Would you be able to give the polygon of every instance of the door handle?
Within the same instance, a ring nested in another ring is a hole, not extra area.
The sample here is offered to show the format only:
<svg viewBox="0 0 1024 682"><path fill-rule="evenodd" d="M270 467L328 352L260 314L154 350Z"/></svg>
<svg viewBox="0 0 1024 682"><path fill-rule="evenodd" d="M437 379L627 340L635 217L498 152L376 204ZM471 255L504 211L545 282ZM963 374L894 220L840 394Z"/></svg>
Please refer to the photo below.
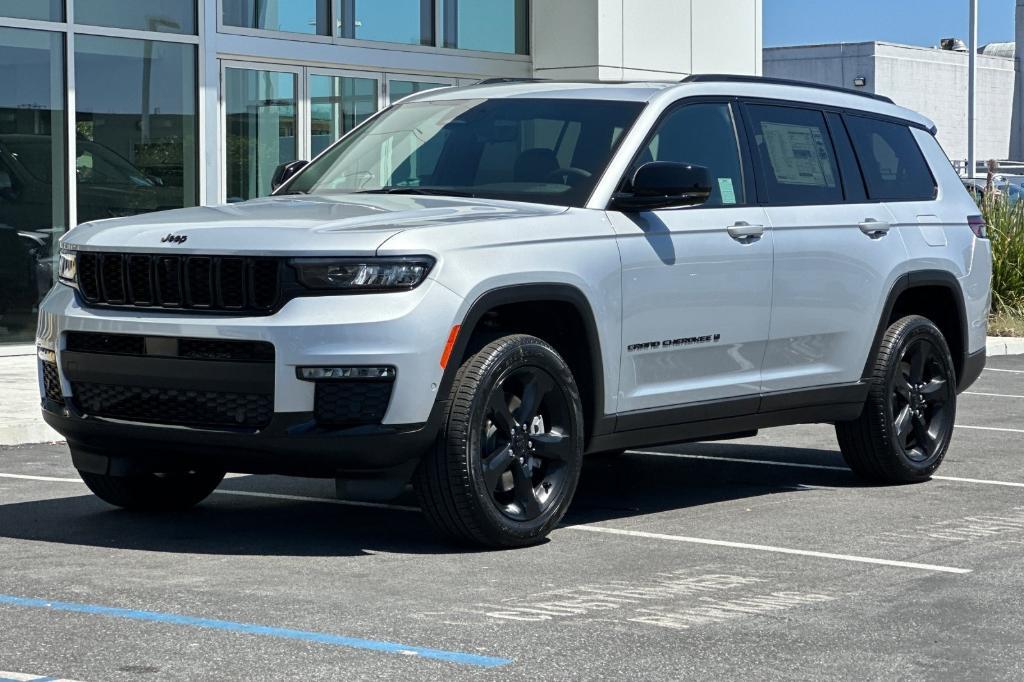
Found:
<svg viewBox="0 0 1024 682"><path fill-rule="evenodd" d="M874 239L880 238L886 235L892 227L890 223L871 218L867 218L857 226L866 235Z"/></svg>
<svg viewBox="0 0 1024 682"><path fill-rule="evenodd" d="M764 225L758 225L750 224L744 221L739 221L727 228L729 235L734 239L743 243L748 243L758 240L763 234L765 229Z"/></svg>

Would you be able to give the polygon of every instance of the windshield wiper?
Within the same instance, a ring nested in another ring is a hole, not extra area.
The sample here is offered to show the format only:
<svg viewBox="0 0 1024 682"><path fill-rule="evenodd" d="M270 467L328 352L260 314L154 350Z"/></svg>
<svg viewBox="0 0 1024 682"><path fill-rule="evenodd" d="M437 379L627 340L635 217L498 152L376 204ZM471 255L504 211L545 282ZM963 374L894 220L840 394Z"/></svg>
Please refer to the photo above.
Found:
<svg viewBox="0 0 1024 682"><path fill-rule="evenodd" d="M472 193L443 188L417 187L390 186L378 189L357 191L355 194L399 194L420 195L443 196L474 197Z"/></svg>

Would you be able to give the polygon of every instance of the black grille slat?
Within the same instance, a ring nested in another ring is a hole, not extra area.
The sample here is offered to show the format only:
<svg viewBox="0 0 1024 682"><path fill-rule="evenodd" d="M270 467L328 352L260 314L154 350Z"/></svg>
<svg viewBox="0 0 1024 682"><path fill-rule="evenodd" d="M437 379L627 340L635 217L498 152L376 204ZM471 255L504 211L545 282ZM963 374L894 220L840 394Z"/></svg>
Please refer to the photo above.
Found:
<svg viewBox="0 0 1024 682"><path fill-rule="evenodd" d="M166 307L181 307L184 301L182 286L181 261L180 257L159 257L156 262L156 278L159 303Z"/></svg>
<svg viewBox="0 0 1024 682"><path fill-rule="evenodd" d="M140 356L145 354L145 340L143 336L84 332L69 332L66 337L66 349L70 351L92 353L127 355L136 355Z"/></svg>
<svg viewBox="0 0 1024 682"><path fill-rule="evenodd" d="M100 281L103 298L111 304L123 304L127 302L125 287L124 256L120 254L105 254L100 259Z"/></svg>
<svg viewBox="0 0 1024 682"><path fill-rule="evenodd" d="M149 337L161 341L176 340L177 353L164 353L162 348L171 347L163 343L147 349L146 337L139 335L96 333L98 332L68 332L66 336L66 350L75 352L137 356L145 356L176 357L184 359L271 363L275 361L275 349L272 343L261 341L160 337Z"/></svg>
<svg viewBox="0 0 1024 682"><path fill-rule="evenodd" d="M128 290L131 302L135 305L147 306L155 304L152 273L152 257L144 255L132 255L127 258Z"/></svg>
<svg viewBox="0 0 1024 682"><path fill-rule="evenodd" d="M189 306L197 308L208 308L212 306L214 300L213 267L212 257L191 257L186 260L185 266L186 272L185 280L186 288L186 299Z"/></svg>
<svg viewBox="0 0 1024 682"><path fill-rule="evenodd" d="M220 305L225 308L232 309L239 309L245 306L246 271L245 260L241 258L226 257L219 259L218 267L218 282L220 293Z"/></svg>
<svg viewBox="0 0 1024 682"><path fill-rule="evenodd" d="M257 308L266 309L272 308L276 303L280 287L279 276L279 262L272 259L255 259L250 270L250 300L252 305Z"/></svg>
<svg viewBox="0 0 1024 682"><path fill-rule="evenodd" d="M315 388L314 415L317 423L325 426L346 427L381 423L388 407L394 382L388 381L353 381L318 381Z"/></svg>
<svg viewBox="0 0 1024 682"><path fill-rule="evenodd" d="M284 259L264 257L211 256L201 255L187 256L152 254L78 253L78 290L86 303L102 306L153 307L202 311L266 315L277 309L284 298L283 294L294 282L285 279Z"/></svg>
<svg viewBox="0 0 1024 682"><path fill-rule="evenodd" d="M72 388L75 404L88 415L148 423L196 426L258 429L269 424L273 415L273 394L236 393L127 386L85 382L72 382Z"/></svg>
<svg viewBox="0 0 1024 682"><path fill-rule="evenodd" d="M95 254L85 253L79 253L76 260L79 289L86 300L92 302L98 301L101 296L98 277L99 275L99 256Z"/></svg>
<svg viewBox="0 0 1024 682"><path fill-rule="evenodd" d="M267 342L249 341L229 341L209 339L190 339L179 339L178 357L190 359L199 359L222 360L256 362L273 362L275 357L275 350L273 345Z"/></svg>

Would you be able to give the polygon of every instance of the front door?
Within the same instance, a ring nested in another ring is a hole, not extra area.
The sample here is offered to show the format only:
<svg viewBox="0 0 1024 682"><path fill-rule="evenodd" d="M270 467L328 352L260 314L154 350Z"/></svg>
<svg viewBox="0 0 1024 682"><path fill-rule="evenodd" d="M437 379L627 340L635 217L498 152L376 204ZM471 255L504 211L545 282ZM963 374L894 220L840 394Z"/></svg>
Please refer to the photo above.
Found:
<svg viewBox="0 0 1024 682"><path fill-rule="evenodd" d="M764 210L755 205L752 186L738 137L734 106L727 102L703 101L681 105L664 116L627 175L648 161L672 161L705 166L710 172L714 191L705 205L629 214L611 211L609 216L617 236L622 262L623 323L618 411L622 413L680 406L690 403L735 398L734 408L751 413L757 410L762 365L770 322L773 239Z"/></svg>

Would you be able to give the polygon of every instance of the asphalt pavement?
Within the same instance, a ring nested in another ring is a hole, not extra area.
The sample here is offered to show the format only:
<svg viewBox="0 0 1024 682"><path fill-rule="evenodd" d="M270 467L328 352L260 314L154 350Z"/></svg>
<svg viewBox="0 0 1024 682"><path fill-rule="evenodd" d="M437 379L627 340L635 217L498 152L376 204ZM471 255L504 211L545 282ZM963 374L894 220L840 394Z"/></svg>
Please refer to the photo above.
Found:
<svg viewBox="0 0 1024 682"><path fill-rule="evenodd" d="M0 448L0 672L0 679L142 680L217 679L760 679L1022 679L1024 667L1024 356L993 358L978 383L959 399L958 427L945 463L931 482L908 486L864 486L844 467L831 426L819 425L772 429L746 440L673 446L587 461L575 501L563 525L541 546L512 551L470 552L435 539L409 496L387 506L363 506L335 500L332 481L249 476L230 476L209 500L188 513L166 516L116 511L92 496L79 481L63 444Z"/></svg>

